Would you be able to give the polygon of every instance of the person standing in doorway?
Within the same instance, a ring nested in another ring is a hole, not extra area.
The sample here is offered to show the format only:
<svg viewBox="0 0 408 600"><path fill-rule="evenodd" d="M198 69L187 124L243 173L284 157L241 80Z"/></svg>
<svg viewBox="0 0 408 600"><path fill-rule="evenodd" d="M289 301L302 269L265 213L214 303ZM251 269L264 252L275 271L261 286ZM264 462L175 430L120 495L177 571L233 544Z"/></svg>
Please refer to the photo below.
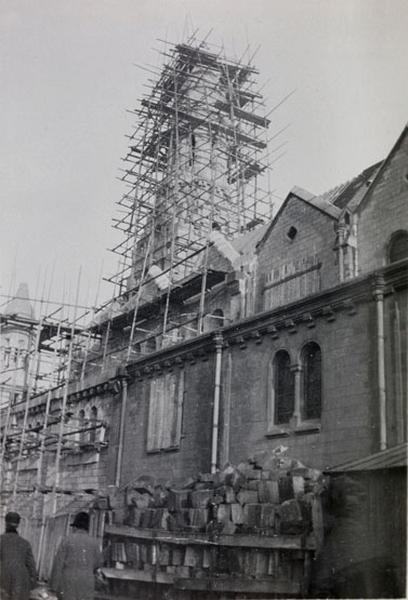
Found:
<svg viewBox="0 0 408 600"><path fill-rule="evenodd" d="M99 547L99 541L89 535L89 515L85 512L79 512L75 517L71 526L73 531L62 540L54 559L49 584L52 590L56 592L60 600L92 600L94 596L95 575L97 570L103 563L102 554Z"/></svg>
<svg viewBox="0 0 408 600"><path fill-rule="evenodd" d="M35 563L30 543L19 535L17 531L20 521L20 515L15 512L8 512L5 517L6 531L0 537L0 596L1 600L29 600L30 592L35 586L37 579Z"/></svg>

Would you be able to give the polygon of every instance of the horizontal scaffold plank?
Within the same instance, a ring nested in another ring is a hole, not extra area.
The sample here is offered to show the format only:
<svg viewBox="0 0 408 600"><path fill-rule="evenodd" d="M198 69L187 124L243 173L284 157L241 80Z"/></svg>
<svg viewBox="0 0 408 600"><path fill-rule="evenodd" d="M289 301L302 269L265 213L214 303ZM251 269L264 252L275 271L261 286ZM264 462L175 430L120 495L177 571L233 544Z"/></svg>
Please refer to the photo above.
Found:
<svg viewBox="0 0 408 600"><path fill-rule="evenodd" d="M313 536L308 536L305 540L304 536L288 535L263 536L252 534L221 535L212 539L208 536L204 534L193 534L180 532L174 533L163 530L145 529L141 529L125 526L106 525L105 534L110 535L116 535L144 540L149 540L173 544L240 547L273 549L292 550L315 550L315 542Z"/></svg>
<svg viewBox="0 0 408 600"><path fill-rule="evenodd" d="M104 576L109 580L132 581L172 585L181 590L211 591L226 592L247 592L251 593L280 594L295 596L299 594L301 590L301 582L285 579L257 579L230 577L184 578L157 570L149 571L125 568L126 569L107 568L105 567L101 569Z"/></svg>
<svg viewBox="0 0 408 600"><path fill-rule="evenodd" d="M142 106L148 105L150 109L153 109L163 113L165 112L169 114L176 115L178 119L189 121L192 125L196 127L204 125L206 128L210 128L229 137L233 138L240 142L251 145L262 150L266 148L266 143L248 135L238 131L232 127L217 122L213 120L210 121L210 115L203 116L199 115L194 115L183 110L167 105L155 104L142 100Z"/></svg>
<svg viewBox="0 0 408 600"><path fill-rule="evenodd" d="M105 567L101 569L104 576L108 579L112 579L126 581L133 581L152 582L164 584L173 584L175 579L173 575L160 571L150 571L131 569L128 568L124 569L109 568Z"/></svg>
<svg viewBox="0 0 408 600"><path fill-rule="evenodd" d="M275 580L271 579L266 580L256 579L224 578L213 577L204 579L179 579L175 581L175 587L184 590L209 591L218 592L240 592L268 594L284 594L293 597L299 595L301 591L301 583L284 579Z"/></svg>
<svg viewBox="0 0 408 600"><path fill-rule="evenodd" d="M256 125L266 128L270 125L270 121L268 118L257 115L252 112L243 110L236 106L232 106L233 111L235 116L239 117ZM231 104L217 100L214 104L215 108L219 109L228 114L230 114L231 108Z"/></svg>

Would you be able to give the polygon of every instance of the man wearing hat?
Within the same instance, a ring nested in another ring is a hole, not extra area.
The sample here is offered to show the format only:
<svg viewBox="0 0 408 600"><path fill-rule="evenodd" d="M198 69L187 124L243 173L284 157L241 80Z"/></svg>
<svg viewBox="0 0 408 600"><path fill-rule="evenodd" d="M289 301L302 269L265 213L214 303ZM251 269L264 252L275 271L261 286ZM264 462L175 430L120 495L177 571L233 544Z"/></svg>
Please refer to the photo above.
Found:
<svg viewBox="0 0 408 600"><path fill-rule="evenodd" d="M0 580L1 600L29 600L30 590L34 588L37 580L35 563L30 543L18 534L17 529L20 522L20 515L15 512L8 512L5 517L6 532L0 536Z"/></svg>
<svg viewBox="0 0 408 600"><path fill-rule="evenodd" d="M60 600L92 600L94 596L95 575L98 568L103 565L102 555L99 546L99 541L89 535L89 515L85 512L79 512L75 517L71 526L73 531L63 539L54 558L50 581L50 587L57 593Z"/></svg>

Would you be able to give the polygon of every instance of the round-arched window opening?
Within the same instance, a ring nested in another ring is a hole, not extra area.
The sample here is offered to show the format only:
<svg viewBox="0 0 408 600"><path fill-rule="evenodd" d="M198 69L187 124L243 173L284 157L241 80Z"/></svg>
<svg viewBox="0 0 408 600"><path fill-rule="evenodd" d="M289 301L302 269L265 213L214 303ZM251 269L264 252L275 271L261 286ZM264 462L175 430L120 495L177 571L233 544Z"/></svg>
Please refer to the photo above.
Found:
<svg viewBox="0 0 408 600"><path fill-rule="evenodd" d="M132 349L134 354L138 356L142 354L141 344L139 342L135 342L137 343L134 343Z"/></svg>
<svg viewBox="0 0 408 600"><path fill-rule="evenodd" d="M399 230L392 235L389 243L388 252L388 262L393 263L403 259L408 258L408 232L403 230Z"/></svg>
<svg viewBox="0 0 408 600"><path fill-rule="evenodd" d="M275 355L273 362L273 376L274 398L274 423L278 425L288 423L293 415L294 407L294 381L293 374L290 367L290 357L287 351L283 350L279 350Z"/></svg>
<svg viewBox="0 0 408 600"><path fill-rule="evenodd" d="M204 325L204 329L206 332L215 330L224 327L224 314L222 309L218 308L209 313L205 317Z"/></svg>
<svg viewBox="0 0 408 600"><path fill-rule="evenodd" d="M321 350L318 344L314 342L309 342L303 347L301 357L303 369L303 379L302 383L303 395L303 417L305 420L312 419L319 419L321 415L322 401L321 395L322 391L322 383L321 379L322 375L321 362Z"/></svg>
<svg viewBox="0 0 408 600"><path fill-rule="evenodd" d="M97 438L96 431L98 412L96 407L92 405L91 409L90 418L90 426L91 428L89 432L89 440L91 443L95 443Z"/></svg>
<svg viewBox="0 0 408 600"><path fill-rule="evenodd" d="M212 315L215 321L215 326L218 328L223 327L224 323L224 314L222 309L218 308L213 311Z"/></svg>
<svg viewBox="0 0 408 600"><path fill-rule="evenodd" d="M85 440L85 430L84 432L85 426L85 410L81 409L78 414L78 418L79 426L78 424L79 434L79 440L80 444L83 444Z"/></svg>
<svg viewBox="0 0 408 600"><path fill-rule="evenodd" d="M146 340L145 345L146 352L150 353L151 352L155 352L156 350L156 339L155 337L151 337Z"/></svg>

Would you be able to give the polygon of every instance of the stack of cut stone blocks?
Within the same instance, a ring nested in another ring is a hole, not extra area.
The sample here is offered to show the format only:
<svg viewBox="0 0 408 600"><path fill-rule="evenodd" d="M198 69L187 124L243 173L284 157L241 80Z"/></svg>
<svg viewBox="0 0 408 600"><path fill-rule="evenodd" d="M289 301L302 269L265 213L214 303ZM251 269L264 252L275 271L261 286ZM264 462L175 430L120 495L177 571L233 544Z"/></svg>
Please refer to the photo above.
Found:
<svg viewBox="0 0 408 600"><path fill-rule="evenodd" d="M115 535L110 539L110 564L119 568L132 568L137 570L161 572L180 578L218 576L227 573L251 578L286 577L301 577L304 569L306 543L298 541L318 538L322 531L322 521L320 496L325 487L325 481L320 472L306 467L298 461L274 453L260 452L247 461L235 466L229 464L215 473L203 473L177 485L170 482L160 482L144 475L127 487L125 498L125 513L118 510L116 524L122 517L127 533L123 537Z"/></svg>

